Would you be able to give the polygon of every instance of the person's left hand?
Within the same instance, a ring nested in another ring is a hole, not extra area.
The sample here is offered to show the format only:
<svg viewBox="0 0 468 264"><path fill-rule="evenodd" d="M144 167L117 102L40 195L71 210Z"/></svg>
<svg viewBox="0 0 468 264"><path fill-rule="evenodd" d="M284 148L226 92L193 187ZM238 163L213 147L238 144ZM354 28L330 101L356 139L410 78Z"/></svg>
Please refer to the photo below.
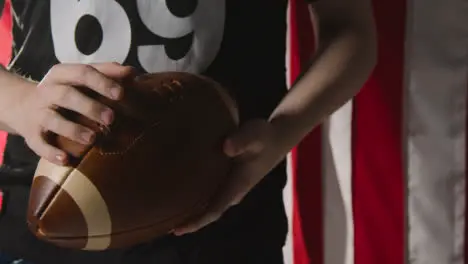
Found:
<svg viewBox="0 0 468 264"><path fill-rule="evenodd" d="M280 139L275 130L273 125L264 120L253 120L242 125L238 131L226 139L223 146L225 154L233 158L235 163L228 178L228 181L224 189L209 206L206 213L201 217L190 222L174 230L172 234L181 235L194 232L219 219L226 210L233 206L238 204L249 192L258 183L286 156L288 150L285 151L280 149Z"/></svg>

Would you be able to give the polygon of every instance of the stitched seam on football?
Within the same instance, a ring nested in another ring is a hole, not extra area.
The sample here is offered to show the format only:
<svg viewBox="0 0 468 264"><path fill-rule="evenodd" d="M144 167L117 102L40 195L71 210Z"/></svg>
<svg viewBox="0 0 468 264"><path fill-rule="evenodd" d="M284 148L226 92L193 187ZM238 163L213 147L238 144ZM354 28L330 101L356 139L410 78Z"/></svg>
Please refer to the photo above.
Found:
<svg viewBox="0 0 468 264"><path fill-rule="evenodd" d="M124 230L110 234L101 234L97 235L87 236L85 237L92 238L103 237L112 235L128 233L137 230L148 229L154 226L162 224L168 222L172 221L178 218L182 219L180 223L186 222L188 218L191 218L194 211L197 211L198 208L203 207L202 205L208 203L217 193L221 183L216 187L213 195L206 196L206 198L201 198L196 202L189 205L183 210L180 211L184 213L182 213L173 215L154 223L133 228L132 229ZM47 236L48 238L53 239L70 239L86 238L83 236L70 237L54 236ZM90 148L80 162L84 162L88 159L91 154L92 148ZM69 171L65 180L63 181L61 186L67 181L72 171ZM166 117L167 119L167 114L159 123L164 123ZM227 114L230 116L230 110L226 109ZM72 169L79 170L79 163L78 166ZM140 144L144 141L142 140L136 144ZM157 128L155 127L151 127L150 130ZM56 196L52 199L56 199L58 195L54 195ZM100 153L98 149L95 150ZM51 204L47 205L51 207Z"/></svg>
<svg viewBox="0 0 468 264"><path fill-rule="evenodd" d="M172 215L155 223L144 225L130 229L113 232L109 234L102 234L87 236L77 236L73 237L57 236L48 236L45 234L49 239L55 239L70 240L86 238L96 238L124 234L140 230L150 229L155 226L163 224L172 221L175 219L180 219L180 224L195 216L194 213L197 214L205 210L208 203L219 191L221 183L215 188L214 194L206 196L186 207L185 210L181 210L182 213ZM220 98L225 106L226 115L235 120L236 124L238 124L238 117L233 115L233 111L237 111L237 107L236 103L224 89L216 82L203 76L198 76L201 80L210 82L212 85L206 86L210 89L215 92L217 97ZM86 152L76 168L71 168L77 170L81 163L85 162L89 159L93 148L88 148ZM155 128L150 126L142 130L141 140L135 141L135 145L141 144L144 140L145 134ZM57 199L60 188L57 188L50 199L52 202L47 204L47 208L44 212L52 205L54 200ZM61 182L61 187L68 180L72 171L70 170ZM171 107L165 112L173 111L175 107L180 106L180 104L171 104ZM162 121L167 118L168 114L164 114L161 119L161 123L165 123ZM95 146L95 150L99 153L101 152L100 148ZM226 94L229 100L226 102ZM127 151L133 147L132 145Z"/></svg>

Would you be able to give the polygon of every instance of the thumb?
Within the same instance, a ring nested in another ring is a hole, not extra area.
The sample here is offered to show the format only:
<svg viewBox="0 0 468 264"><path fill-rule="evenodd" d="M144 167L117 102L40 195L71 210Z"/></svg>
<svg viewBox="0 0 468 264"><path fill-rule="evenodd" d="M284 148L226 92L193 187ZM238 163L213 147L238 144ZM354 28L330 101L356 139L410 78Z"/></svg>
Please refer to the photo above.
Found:
<svg viewBox="0 0 468 264"><path fill-rule="evenodd" d="M257 153L262 151L264 147L264 138L266 134L268 124L264 121L252 121L247 123L240 127L238 131L226 139L224 145L224 152L230 157L235 157L247 153Z"/></svg>

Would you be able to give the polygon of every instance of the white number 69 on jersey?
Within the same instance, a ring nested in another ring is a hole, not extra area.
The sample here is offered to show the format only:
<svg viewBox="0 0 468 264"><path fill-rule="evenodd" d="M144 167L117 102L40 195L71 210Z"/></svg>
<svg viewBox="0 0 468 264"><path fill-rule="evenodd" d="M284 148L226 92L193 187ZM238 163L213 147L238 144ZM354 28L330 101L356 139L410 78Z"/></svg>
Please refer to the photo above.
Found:
<svg viewBox="0 0 468 264"><path fill-rule="evenodd" d="M57 59L62 63L75 63L124 62L128 56L132 43L132 28L130 20L124 8L115 0L51 0L51 32ZM225 0L198 0L198 4L193 13L185 17L178 17L171 13L167 4L167 0L136 0L138 14L146 27L154 34L167 39L176 39L193 33L193 43L186 56L178 60L173 60L167 56L165 45L159 45L137 46L138 59L143 68L148 72L170 71L174 70L198 73L206 69L213 61L219 51L224 33L225 11ZM94 17L99 23L103 34L101 43L98 49L91 54L84 54L78 49L75 38L76 28L80 20L86 15ZM132 45L137 45L134 40Z"/></svg>

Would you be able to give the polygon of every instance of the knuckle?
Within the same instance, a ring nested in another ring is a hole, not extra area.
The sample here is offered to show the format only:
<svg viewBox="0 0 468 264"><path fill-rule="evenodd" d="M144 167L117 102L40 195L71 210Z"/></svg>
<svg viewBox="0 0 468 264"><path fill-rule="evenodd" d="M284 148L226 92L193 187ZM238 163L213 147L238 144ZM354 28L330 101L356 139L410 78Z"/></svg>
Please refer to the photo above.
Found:
<svg viewBox="0 0 468 264"><path fill-rule="evenodd" d="M65 121L65 119L61 124L60 126L61 128L59 132L61 135L71 139L76 139L77 135L79 134L77 125L69 121Z"/></svg>
<svg viewBox="0 0 468 264"><path fill-rule="evenodd" d="M86 64L85 68L87 68L83 73L81 76L85 79L84 83L86 83L88 87L89 88L98 92L102 94L109 94L110 92L111 87L115 86L115 82L91 66Z"/></svg>
<svg viewBox="0 0 468 264"><path fill-rule="evenodd" d="M37 85L36 90L39 94L41 97L46 96L49 94L49 90L50 85L44 80Z"/></svg>
<svg viewBox="0 0 468 264"><path fill-rule="evenodd" d="M94 72L94 68L90 65L86 64L82 64L78 66L78 74L84 76L89 75L89 74Z"/></svg>
<svg viewBox="0 0 468 264"><path fill-rule="evenodd" d="M55 65L54 65L50 68L49 73L49 74L53 75L59 71L60 71L61 67L62 68L61 64L57 64Z"/></svg>
<svg viewBox="0 0 468 264"><path fill-rule="evenodd" d="M82 104L83 109L82 110L84 115L91 119L95 120L100 118L100 109L102 108L100 105L100 104L93 100L89 99L88 100L84 100L84 101Z"/></svg>
<svg viewBox="0 0 468 264"><path fill-rule="evenodd" d="M77 112L86 117L96 121L100 119L100 114L104 107L98 102L84 95L77 91L73 91L74 94L69 96L67 99L68 104L69 108Z"/></svg>
<svg viewBox="0 0 468 264"><path fill-rule="evenodd" d="M77 65L73 75L74 78L76 83L84 84L88 83L87 82L94 72L94 68L92 66L85 64L80 64L82 65Z"/></svg>
<svg viewBox="0 0 468 264"><path fill-rule="evenodd" d="M53 93L54 101L61 102L66 102L68 97L70 97L71 94L73 90L74 89L69 86L60 86L60 89L59 87L55 87L53 90ZM50 92L52 92L51 90Z"/></svg>
<svg viewBox="0 0 468 264"><path fill-rule="evenodd" d="M105 92L107 92L109 83L105 77L100 76L100 78L96 78L95 83L94 89L98 91Z"/></svg>
<svg viewBox="0 0 468 264"><path fill-rule="evenodd" d="M55 130L58 126L58 114L54 111L51 109L47 109L44 114L42 118L41 124L45 129L50 130Z"/></svg>
<svg viewBox="0 0 468 264"><path fill-rule="evenodd" d="M52 100L53 100L53 98L57 97L57 93L58 93L55 85L50 81L49 81L47 77L46 76L37 86L36 92L37 91L38 92L38 96L48 102Z"/></svg>
<svg viewBox="0 0 468 264"><path fill-rule="evenodd" d="M73 123L70 122L67 127L67 134L68 134L70 139L77 141L80 141L82 132L85 131L83 127L80 125Z"/></svg>
<svg viewBox="0 0 468 264"><path fill-rule="evenodd" d="M103 78L99 78L99 79L96 86L103 92L110 95L111 88L114 86L115 86L114 81L104 76L101 77Z"/></svg>

